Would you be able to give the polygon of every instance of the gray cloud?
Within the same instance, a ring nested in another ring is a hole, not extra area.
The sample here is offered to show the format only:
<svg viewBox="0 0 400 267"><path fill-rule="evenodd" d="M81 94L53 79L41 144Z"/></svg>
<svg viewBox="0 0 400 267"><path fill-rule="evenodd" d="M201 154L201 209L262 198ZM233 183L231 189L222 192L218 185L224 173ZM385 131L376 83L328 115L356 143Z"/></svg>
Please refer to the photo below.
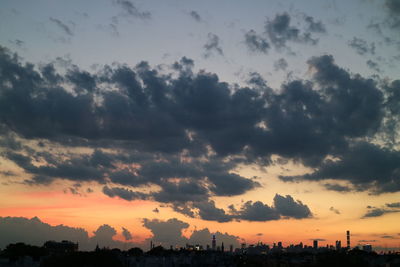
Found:
<svg viewBox="0 0 400 267"><path fill-rule="evenodd" d="M147 228L152 232L153 236L151 239L155 244L160 244L165 247L169 247L171 245L180 245L182 246L186 244L187 238L182 235L182 231L188 228L189 224L185 222L179 220L175 218L173 218L166 221L162 221L157 219L150 220L145 218L143 221L143 226Z"/></svg>
<svg viewBox="0 0 400 267"><path fill-rule="evenodd" d="M307 24L308 27L307 28L309 32L322 33L326 33L326 28L324 24L320 21L315 21L313 17L309 16L305 16L305 18L304 19Z"/></svg>
<svg viewBox="0 0 400 267"><path fill-rule="evenodd" d="M202 21L202 19L199 13L193 10L190 12L189 13L189 14L195 21L200 22Z"/></svg>
<svg viewBox="0 0 400 267"><path fill-rule="evenodd" d="M2 238L0 240L0 248L3 248L10 243L23 242L34 245L42 246L46 241L51 240L61 241L62 240L69 240L83 245L87 244L89 238L87 232L81 228L75 228L62 225L52 226L46 223L42 222L39 218L35 217L31 219L20 217L0 217L0 234Z"/></svg>
<svg viewBox="0 0 400 267"><path fill-rule="evenodd" d="M142 243L136 243L132 242L132 235L127 229L123 228L121 233L127 242L123 242L113 239L117 234L116 229L107 224L100 225L93 233L93 236L89 238L87 231L82 228L77 228L61 225L53 226L42 221L36 217L31 219L20 217L0 217L0 248L3 249L10 243L24 242L24 243L38 246L42 246L47 241L52 240L57 241L68 240L78 243L80 250L93 250L96 246L103 247L126 249L138 246L148 250L148 241L151 240L157 245L163 245L166 247L178 245L184 246L187 242L194 244L200 244L205 245L210 243L213 234L215 234L218 242L224 242L226 246L230 245L239 246L239 237L228 234L219 232L211 233L207 228L193 231L188 239L182 235L182 231L188 228L189 224L174 218L164 221L155 219L151 220L147 219L143 219L143 226L150 230L153 236Z"/></svg>
<svg viewBox="0 0 400 267"><path fill-rule="evenodd" d="M400 208L400 202L396 202L392 203L386 203L386 206L390 208Z"/></svg>
<svg viewBox="0 0 400 267"><path fill-rule="evenodd" d="M190 217L198 217L204 220L223 222L228 222L234 220L259 221L268 221L292 218L296 219L300 219L312 217L312 214L307 205L305 205L300 201L296 201L289 195L283 196L276 194L273 206L269 206L260 201L247 201L237 209L234 205L230 205L227 211L221 208L216 207L214 201L204 201L187 203L183 206L179 204L173 206L174 210Z"/></svg>
<svg viewBox="0 0 400 267"><path fill-rule="evenodd" d="M50 17L49 20L54 23L61 29L62 29L64 33L70 36L73 36L74 35L73 32L70 27L60 20L52 17Z"/></svg>
<svg viewBox="0 0 400 267"><path fill-rule="evenodd" d="M121 8L124 13L125 14L132 17L143 19L147 19L151 18L151 13L148 11L140 11L131 1L127 0L115 0L114 3Z"/></svg>
<svg viewBox="0 0 400 267"><path fill-rule="evenodd" d="M274 68L276 71L279 70L286 70L287 66L288 68L288 64L287 61L283 58L278 59L275 63L274 61Z"/></svg>
<svg viewBox="0 0 400 267"><path fill-rule="evenodd" d="M363 55L368 54L374 55L375 53L375 44L373 43L368 44L365 40L360 38L354 37L353 39L348 42L348 45L354 49L359 55Z"/></svg>
<svg viewBox="0 0 400 267"><path fill-rule="evenodd" d="M245 43L250 51L254 52L267 53L270 47L270 46L266 39L259 35L253 30L251 30L245 33Z"/></svg>
<svg viewBox="0 0 400 267"><path fill-rule="evenodd" d="M308 26L307 30L303 32L298 28L292 25L291 24L291 16L287 13L281 13L283 14L278 14L271 20L267 20L265 27L266 32L270 40L276 48L282 48L287 47L286 43L289 41L293 42L306 43L313 45L318 44L318 39L312 38L312 32L319 33L325 32L325 28L321 22L314 22L313 18L308 16L305 17L305 20Z"/></svg>
<svg viewBox="0 0 400 267"><path fill-rule="evenodd" d="M205 53L204 55L205 57L209 57L214 53L223 56L223 50L221 46L220 45L220 39L217 35L212 33L208 33L207 37L208 39L206 43L203 47L205 49Z"/></svg>
<svg viewBox="0 0 400 267"><path fill-rule="evenodd" d="M125 229L127 228L122 227L122 234L124 237L126 241L130 240L132 239L132 235L129 230Z"/></svg>
<svg viewBox="0 0 400 267"><path fill-rule="evenodd" d="M349 192L353 191L353 189L347 186L345 186L338 184L326 183L322 185L326 188L325 189L333 191L342 192Z"/></svg>
<svg viewBox="0 0 400 267"><path fill-rule="evenodd" d="M292 196L289 195L283 196L276 194L274 198L274 206L277 212L283 216L298 219L312 217L312 214L310 210L307 205L304 205L301 201L297 200L295 201Z"/></svg>
<svg viewBox="0 0 400 267"><path fill-rule="evenodd" d="M389 213L398 212L400 211L395 210L391 210L379 208L373 208L369 210L368 210L366 214L361 218L364 218L379 217Z"/></svg>
<svg viewBox="0 0 400 267"><path fill-rule="evenodd" d="M27 184L48 184L59 178L76 182L94 181L104 185L104 193L112 197L120 197L128 200L149 199L169 204L181 212L193 216L199 216L193 202L203 209L202 217L220 220L244 219L216 209L209 200L215 196L230 196L243 194L261 185L255 181L234 173L238 164L254 163L266 166L271 163L271 155L293 160L315 170L312 174L296 177L280 177L286 181L338 179L347 181L352 190L372 190L376 193L399 191L398 169L400 157L399 152L387 146L382 148L369 142L376 135L397 136L396 119L399 113L397 88L398 83L394 82L383 85L350 72L336 65L332 56L312 57L308 62L312 76L309 80L295 80L283 84L280 90L272 90L259 74L254 74L246 87L236 86L219 81L217 74L204 72L193 73L194 61L186 58L174 63L169 74L163 74L144 61L131 68L125 65L106 66L95 73L90 73L68 64L60 74L54 65L46 65L38 69L33 66L24 65L5 48L0 48L0 77L4 85L0 89L0 128L2 135L0 144L4 149L1 156L15 163L33 178L27 178ZM51 148L56 147L84 147L93 152L77 154L70 152L59 153ZM158 186L161 191L138 194L137 186ZM254 207L267 209L256 200L243 209L248 212ZM29 141L40 141L43 145L39 149L28 145ZM303 207L298 202L292 201L295 207ZM296 218L296 214L285 215L279 214ZM333 190L345 189L331 186ZM387 122L394 122L390 128Z"/></svg>
<svg viewBox="0 0 400 267"><path fill-rule="evenodd" d="M223 242L226 248L231 245L235 247L239 247L239 237L237 236L231 235L227 233L222 233L218 231L214 233L210 232L208 228L203 229L199 230L194 230L191 235L188 241L189 241L190 244L199 244L204 246L202 247L206 247L206 245L210 245L212 236L215 235L217 245L219 245Z"/></svg>

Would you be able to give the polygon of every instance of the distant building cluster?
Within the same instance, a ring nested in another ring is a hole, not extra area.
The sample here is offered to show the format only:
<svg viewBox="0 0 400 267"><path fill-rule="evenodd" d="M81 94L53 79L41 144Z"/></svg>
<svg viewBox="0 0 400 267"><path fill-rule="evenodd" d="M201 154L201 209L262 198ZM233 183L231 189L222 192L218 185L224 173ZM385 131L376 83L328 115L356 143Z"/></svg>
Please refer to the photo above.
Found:
<svg viewBox="0 0 400 267"><path fill-rule="evenodd" d="M378 267L383 266L400 266L400 253L376 254L370 244L363 245L361 250L357 247L351 249L350 236L350 231L346 231L346 246L342 247L340 239L336 241L334 245L319 246L319 239L313 240L312 245L306 246L302 242L284 247L280 241L271 245L260 243L248 245L244 242L237 249L230 245L226 250L224 242L219 243L215 235L210 238L210 244L205 247L198 244L194 245L188 244L183 247L172 247L168 249L156 245L150 240L150 250L144 253L140 248L132 248L124 252L119 249L101 248L97 245L94 251L88 252L79 251L79 244L64 240L60 242L48 241L41 247L27 245L23 243L11 244L4 250L0 252L0 267L61 267L65 266L84 267L100 267L104 266L123 267L145 267L160 266L164 267L187 266L281 266L293 267L312 266L351 266L347 264L357 262L358 266Z"/></svg>

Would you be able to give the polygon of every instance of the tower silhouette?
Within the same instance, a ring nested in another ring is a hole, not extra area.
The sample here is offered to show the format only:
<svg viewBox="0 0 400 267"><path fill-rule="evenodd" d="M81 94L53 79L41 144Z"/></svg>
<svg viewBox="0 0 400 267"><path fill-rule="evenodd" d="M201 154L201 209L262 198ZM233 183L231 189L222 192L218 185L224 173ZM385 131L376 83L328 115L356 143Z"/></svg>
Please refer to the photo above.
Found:
<svg viewBox="0 0 400 267"><path fill-rule="evenodd" d="M212 250L216 250L216 240L215 235L213 235L212 242Z"/></svg>

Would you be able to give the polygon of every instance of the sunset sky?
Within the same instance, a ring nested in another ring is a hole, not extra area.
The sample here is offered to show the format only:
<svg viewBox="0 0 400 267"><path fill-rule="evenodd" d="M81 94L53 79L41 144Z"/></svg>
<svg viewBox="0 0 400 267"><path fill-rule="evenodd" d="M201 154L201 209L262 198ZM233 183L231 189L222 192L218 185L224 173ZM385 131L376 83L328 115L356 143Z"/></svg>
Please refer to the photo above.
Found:
<svg viewBox="0 0 400 267"><path fill-rule="evenodd" d="M344 246L346 229L351 231L351 246L369 244L378 249L400 249L400 78L400 1L396 0L288 0L220 1L148 0L70 0L1 0L0 9L0 249L15 241L41 245L46 241L66 239L79 242L81 249L93 249L95 245L125 248L139 246L148 250L150 240L167 247L193 243L210 244L212 233L217 233L217 241L235 245L261 242L269 244L282 241L284 245L303 243L309 245L317 238L321 246L332 245L339 239Z"/></svg>

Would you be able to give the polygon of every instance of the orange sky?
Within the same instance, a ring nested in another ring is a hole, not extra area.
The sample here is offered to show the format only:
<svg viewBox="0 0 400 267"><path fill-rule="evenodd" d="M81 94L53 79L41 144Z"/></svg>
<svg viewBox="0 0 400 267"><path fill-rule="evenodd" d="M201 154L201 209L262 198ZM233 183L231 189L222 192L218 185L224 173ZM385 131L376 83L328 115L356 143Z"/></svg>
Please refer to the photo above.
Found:
<svg viewBox="0 0 400 267"><path fill-rule="evenodd" d="M190 224L189 228L185 230L184 235L190 237L190 232L196 229L208 228L212 231L226 232L238 236L248 243L254 243L259 241L269 244L280 241L285 245L302 242L306 244L311 244L313 239L326 239L319 242L322 247L328 244L334 244L335 240L342 240L343 245L345 241L345 231L350 230L352 234L352 245L363 244L358 240L377 240L371 245L386 247L398 247L400 239L394 239L380 238L385 235L398 236L400 231L398 224L400 213L393 213L374 218L360 219L365 213L367 205L381 206L389 202L395 202L400 194L387 194L376 196L372 196L365 193L350 193L344 194L323 190L317 183L287 184L283 183L274 178L272 169L269 173L258 173L264 186L243 196L215 198L218 207L225 208L232 203L238 205L243 201L254 199L259 199L268 204L272 202L275 192L282 194L288 194L308 205L313 213L313 218L299 220L291 219L263 222L248 222L248 221L221 223L185 217L184 215L174 212L169 207L160 207L158 203L151 201L128 201L117 198L110 198L101 192L101 186L94 184L82 184L82 195L75 195L65 190L68 185L64 182L56 183L50 186L30 186L18 184L1 185L0 190L0 216L18 216L30 218L36 216L43 221L52 225L62 224L75 227L82 227L88 231L90 236L101 224L108 224L120 231L121 227L127 228L133 235L133 241L140 242L151 236L151 232L142 225L142 218L166 220L173 218L177 218ZM328 209L334 206L341 214L336 214ZM94 193L84 193L87 187L93 188ZM115 238L122 240L120 232ZM159 213L152 212L157 206Z"/></svg>

